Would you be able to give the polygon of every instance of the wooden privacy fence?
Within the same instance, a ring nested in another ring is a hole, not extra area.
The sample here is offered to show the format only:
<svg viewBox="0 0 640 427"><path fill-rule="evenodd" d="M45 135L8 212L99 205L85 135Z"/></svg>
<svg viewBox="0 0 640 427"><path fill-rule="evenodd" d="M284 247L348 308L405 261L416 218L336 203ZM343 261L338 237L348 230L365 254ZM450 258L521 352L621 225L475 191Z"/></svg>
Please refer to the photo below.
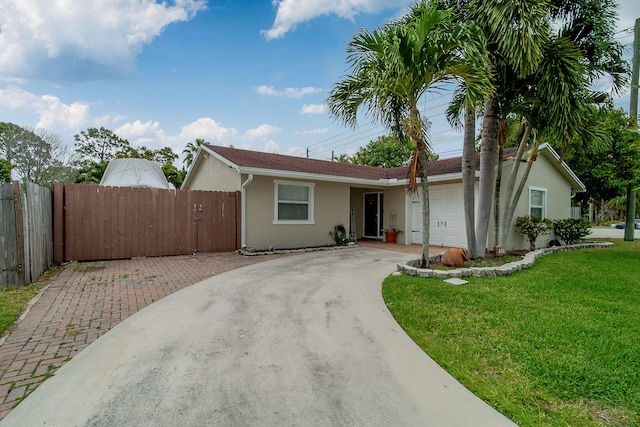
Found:
<svg viewBox="0 0 640 427"><path fill-rule="evenodd" d="M179 255L201 252L228 252L240 248L240 193L185 190L171 190L71 184L53 184L54 222L54 262L119 259L137 257Z"/></svg>
<svg viewBox="0 0 640 427"><path fill-rule="evenodd" d="M0 184L0 287L20 285L26 285L38 279L47 268L51 266L53 258L52 218L52 198L50 190L29 182L25 184L25 193L19 181L9 183Z"/></svg>

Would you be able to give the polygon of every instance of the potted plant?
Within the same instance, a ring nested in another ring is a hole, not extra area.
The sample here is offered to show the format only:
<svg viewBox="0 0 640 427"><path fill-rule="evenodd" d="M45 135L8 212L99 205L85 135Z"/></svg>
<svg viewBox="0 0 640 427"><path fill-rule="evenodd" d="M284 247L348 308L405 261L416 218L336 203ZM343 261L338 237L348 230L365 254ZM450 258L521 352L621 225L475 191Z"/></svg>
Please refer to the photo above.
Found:
<svg viewBox="0 0 640 427"><path fill-rule="evenodd" d="M386 243L396 243L397 234L402 232L403 231L395 228L391 228L389 229L383 229L382 231L384 232L385 238Z"/></svg>

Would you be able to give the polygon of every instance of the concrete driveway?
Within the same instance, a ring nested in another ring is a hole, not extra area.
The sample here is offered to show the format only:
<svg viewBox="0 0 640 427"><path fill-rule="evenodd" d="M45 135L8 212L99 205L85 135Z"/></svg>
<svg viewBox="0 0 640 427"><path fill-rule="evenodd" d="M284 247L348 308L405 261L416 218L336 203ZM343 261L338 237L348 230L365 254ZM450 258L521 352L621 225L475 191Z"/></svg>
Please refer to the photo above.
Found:
<svg viewBox="0 0 640 427"><path fill-rule="evenodd" d="M261 263L218 275L164 298L127 319L85 349L41 385L0 422L1 426L206 426L287 426L504 426L515 425L465 389L421 351L397 325L381 299L381 281L408 255L384 250L357 248L307 254Z"/></svg>

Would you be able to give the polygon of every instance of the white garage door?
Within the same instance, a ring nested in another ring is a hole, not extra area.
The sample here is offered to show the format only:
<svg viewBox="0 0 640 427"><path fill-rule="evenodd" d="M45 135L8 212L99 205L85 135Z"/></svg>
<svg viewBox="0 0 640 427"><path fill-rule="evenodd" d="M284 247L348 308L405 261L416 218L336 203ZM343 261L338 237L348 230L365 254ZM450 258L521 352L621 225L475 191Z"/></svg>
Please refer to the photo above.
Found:
<svg viewBox="0 0 640 427"><path fill-rule="evenodd" d="M467 244L466 239L464 212L463 192L460 184L430 186L430 245L440 246L459 247L466 248ZM422 206L421 197L412 203L412 239L413 243L422 243Z"/></svg>

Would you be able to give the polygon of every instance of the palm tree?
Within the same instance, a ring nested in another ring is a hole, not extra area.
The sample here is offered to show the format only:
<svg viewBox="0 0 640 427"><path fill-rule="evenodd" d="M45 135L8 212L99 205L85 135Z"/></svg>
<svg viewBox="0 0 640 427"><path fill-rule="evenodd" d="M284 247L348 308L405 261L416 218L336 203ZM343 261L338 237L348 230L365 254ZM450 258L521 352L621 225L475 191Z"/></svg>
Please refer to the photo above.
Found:
<svg viewBox="0 0 640 427"><path fill-rule="evenodd" d="M349 125L356 126L359 109L363 107L371 118L393 130L399 123L405 133L415 141L416 145L410 169L409 190L417 193L419 177L423 202L423 246L421 264L423 268L428 266L429 222L429 197L427 177L427 154L429 147L426 131L427 122L418 109L418 102L427 92L442 90L448 82L458 83L464 80L466 87L465 105L472 105L477 99L482 99L491 88L490 76L485 63L486 53L482 33L476 26L457 22L452 12L447 10L438 10L436 4L423 1L414 6L406 16L372 31L362 29L352 38L347 47L348 61L353 73L333 87L327 103L331 115Z"/></svg>
<svg viewBox="0 0 640 427"><path fill-rule="evenodd" d="M195 140L195 144L190 142L186 146L182 153L186 156L183 161L187 170L193 162L194 157L201 145L208 143L203 139L199 138Z"/></svg>
<svg viewBox="0 0 640 427"><path fill-rule="evenodd" d="M530 169L539 139L543 137L566 151L569 144L578 134L596 141L602 136L585 122L583 113L592 97L588 87L602 75L612 76L615 89L622 87L628 67L622 58L620 45L613 41L615 18L615 2L611 0L524 0L516 2L493 0L453 0L444 2L443 7L453 7L483 28L488 45L495 84L494 97L484 103L478 214L475 233L479 255L485 253L492 201L495 201L497 243L504 243L524 181L516 189L514 180L521 162L516 161L506 190L507 203L503 211L499 205L500 184L496 180L495 171L501 171L499 151L505 139L503 132L505 120L509 117L515 117L525 123L528 129L518 151L518 160L524 155L527 159L524 178Z"/></svg>

